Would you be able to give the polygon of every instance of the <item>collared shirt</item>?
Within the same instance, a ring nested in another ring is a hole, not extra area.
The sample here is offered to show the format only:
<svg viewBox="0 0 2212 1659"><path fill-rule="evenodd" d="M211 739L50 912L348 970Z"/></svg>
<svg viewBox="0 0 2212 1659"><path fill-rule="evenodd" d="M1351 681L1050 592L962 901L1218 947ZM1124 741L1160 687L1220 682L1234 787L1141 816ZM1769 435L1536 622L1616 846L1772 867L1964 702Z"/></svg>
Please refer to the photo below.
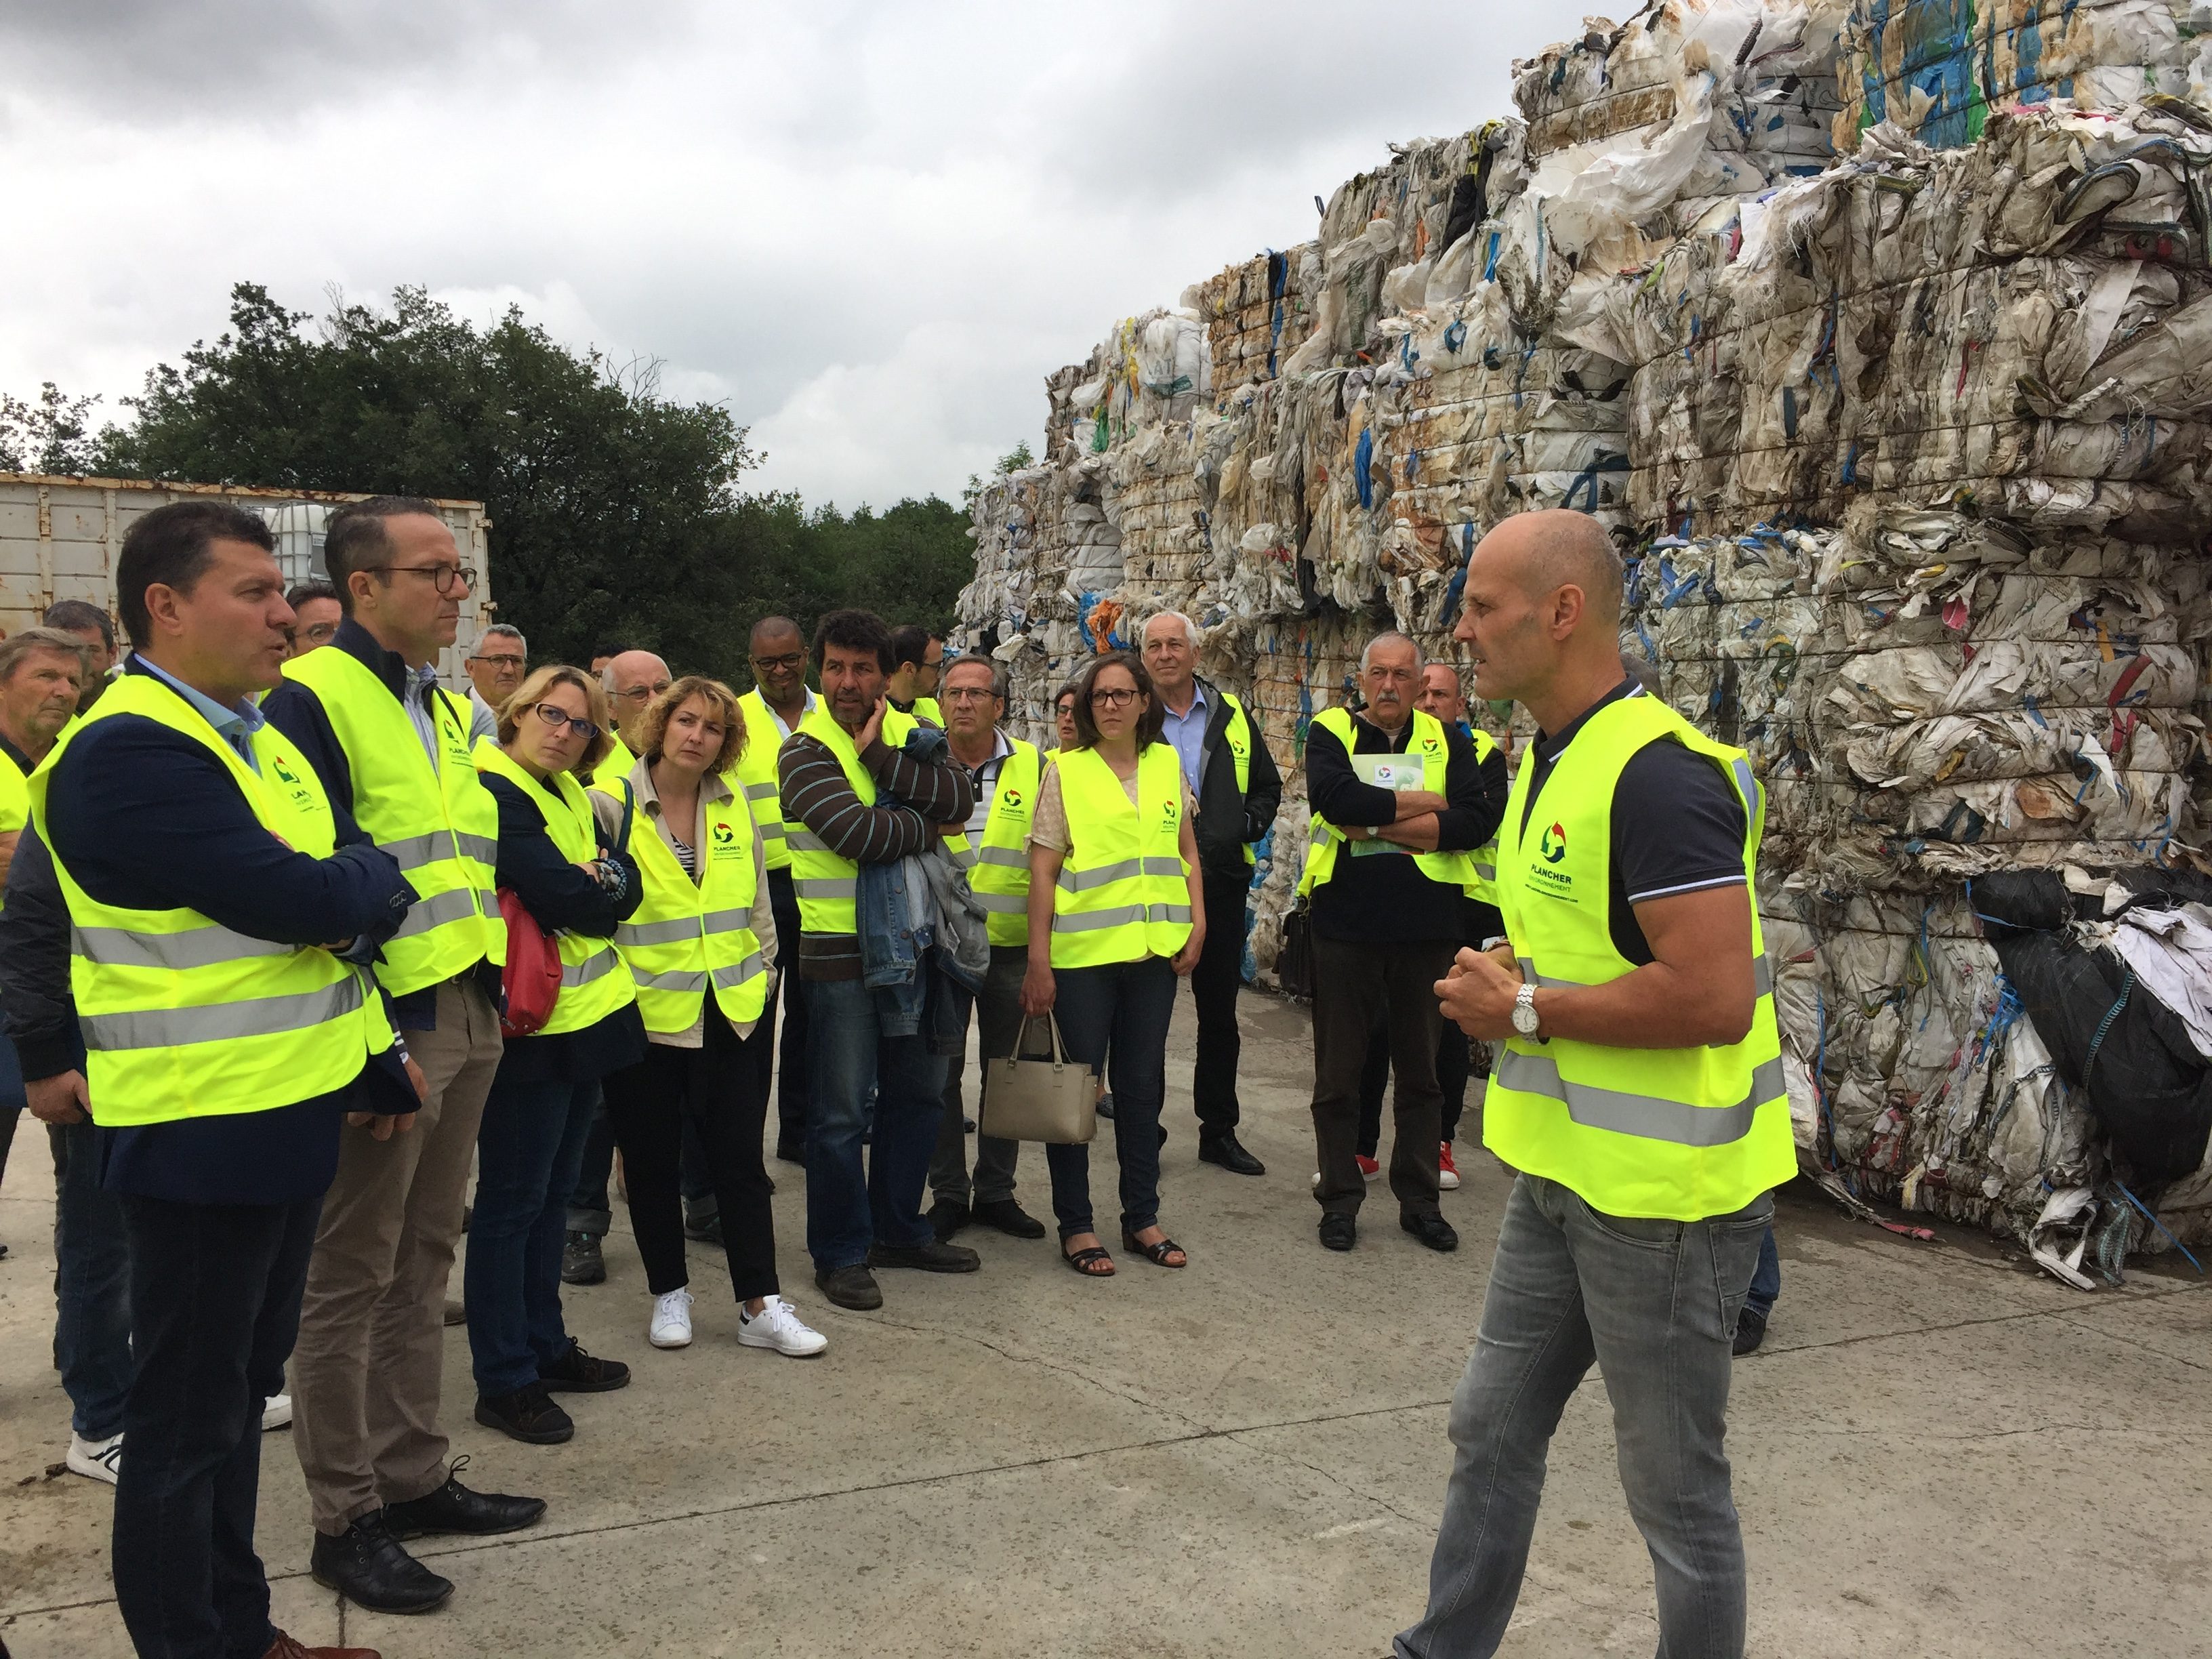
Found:
<svg viewBox="0 0 2212 1659"><path fill-rule="evenodd" d="M969 770L975 784L975 802L964 828L972 845L978 845L991 811L997 784L1005 760L1013 753L1012 743L1001 730L994 729L994 750L982 764Z"/></svg>
<svg viewBox="0 0 2212 1659"><path fill-rule="evenodd" d="M1205 687L1194 679L1192 703L1188 710L1179 714L1162 702L1164 717L1161 735L1176 749L1186 781L1194 793L1199 786L1203 763L1203 743L1210 710Z"/></svg>
<svg viewBox="0 0 2212 1659"><path fill-rule="evenodd" d="M795 728L795 723L787 723L763 693L762 702L777 726L780 742L789 738ZM802 684L803 702L801 719L814 710L817 701L814 693Z"/></svg>
<svg viewBox="0 0 2212 1659"><path fill-rule="evenodd" d="M410 668L402 702L435 771L440 766L440 746L429 699L441 683L434 663Z"/></svg>
<svg viewBox="0 0 2212 1659"><path fill-rule="evenodd" d="M136 652L132 655L143 671L169 686L195 708L258 776L260 767L250 738L266 723L259 706L249 701L228 708L183 683Z"/></svg>

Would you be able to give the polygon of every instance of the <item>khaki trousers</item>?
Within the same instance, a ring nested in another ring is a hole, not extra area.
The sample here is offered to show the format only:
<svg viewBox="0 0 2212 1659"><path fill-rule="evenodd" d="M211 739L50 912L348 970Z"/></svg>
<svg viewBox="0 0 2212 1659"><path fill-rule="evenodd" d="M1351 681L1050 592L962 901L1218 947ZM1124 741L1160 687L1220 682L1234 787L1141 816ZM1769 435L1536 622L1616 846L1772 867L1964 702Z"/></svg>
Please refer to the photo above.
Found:
<svg viewBox="0 0 2212 1659"><path fill-rule="evenodd" d="M425 1075L428 1092L411 1130L378 1142L365 1127L344 1129L337 1174L324 1201L292 1360L295 1447L305 1474L315 1528L332 1536L384 1504L409 1501L439 1489L447 1477L448 1441L438 1426L442 1370L443 1308L483 1104L503 1049L496 1010L475 978L437 988L435 1030L407 1033L409 1048Z"/></svg>

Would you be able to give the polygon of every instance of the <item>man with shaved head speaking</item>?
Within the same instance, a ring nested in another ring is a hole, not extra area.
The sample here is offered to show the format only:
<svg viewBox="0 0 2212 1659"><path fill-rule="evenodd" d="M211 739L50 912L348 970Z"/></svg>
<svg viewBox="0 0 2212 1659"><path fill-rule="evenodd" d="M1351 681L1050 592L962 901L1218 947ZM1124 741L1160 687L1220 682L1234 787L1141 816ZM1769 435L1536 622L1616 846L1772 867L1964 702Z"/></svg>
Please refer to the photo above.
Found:
<svg viewBox="0 0 2212 1659"><path fill-rule="evenodd" d="M1752 892L1764 801L1743 752L1711 741L1624 673L1619 648L1621 569L1604 529L1582 514L1550 510L1510 518L1473 551L1456 636L1477 656L1476 696L1522 702L1540 727L1516 776L1498 836L1495 885L1506 939L1488 951L1463 951L1437 990L1444 1012L1473 1038L1505 1043L1485 1097L1484 1141L1517 1175L1504 1216L1476 1345L1454 1400L1449 1430L1455 1449L1423 1619L1395 1640L1401 1659L1463 1659L1495 1652L1511 1614L1526 1565L1552 1437L1567 1400L1595 1363L1609 1394L1622 1482L1656 1567L1660 1652L1673 1659L1737 1659L1746 1641L1745 1564L1723 1443L1733 1339L1778 1186L1796 1171L1771 982Z"/></svg>

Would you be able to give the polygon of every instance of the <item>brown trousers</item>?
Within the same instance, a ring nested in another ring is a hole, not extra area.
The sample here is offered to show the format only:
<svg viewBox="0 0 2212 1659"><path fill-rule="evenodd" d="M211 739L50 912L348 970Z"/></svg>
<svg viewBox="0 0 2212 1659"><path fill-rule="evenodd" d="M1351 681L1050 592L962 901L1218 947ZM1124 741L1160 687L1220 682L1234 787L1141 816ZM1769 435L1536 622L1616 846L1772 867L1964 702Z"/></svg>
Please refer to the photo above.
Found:
<svg viewBox="0 0 2212 1659"><path fill-rule="evenodd" d="M465 1198L484 1103L503 1048L496 1010L474 979L438 988L435 1030L407 1033L409 1048L424 1073L428 1093L411 1130L378 1142L365 1127L344 1129L337 1174L324 1201L291 1363L295 1442L318 1532L336 1536L362 1515L434 1492L447 1478L448 1441L439 1427L445 1294L459 1237Z"/></svg>
<svg viewBox="0 0 2212 1659"><path fill-rule="evenodd" d="M1355 1162L1361 1112L1361 1082L1371 1039L1377 1031L1387 1031L1395 1075L1395 1142L1389 1180L1402 1215L1437 1214L1442 1102L1435 1065L1443 1016L1432 986L1447 974L1459 946L1452 940L1400 944L1349 943L1315 935L1312 943L1316 986L1313 1020L1316 1079L1312 1105L1321 1180L1315 1194L1324 1212L1357 1215L1366 1189Z"/></svg>

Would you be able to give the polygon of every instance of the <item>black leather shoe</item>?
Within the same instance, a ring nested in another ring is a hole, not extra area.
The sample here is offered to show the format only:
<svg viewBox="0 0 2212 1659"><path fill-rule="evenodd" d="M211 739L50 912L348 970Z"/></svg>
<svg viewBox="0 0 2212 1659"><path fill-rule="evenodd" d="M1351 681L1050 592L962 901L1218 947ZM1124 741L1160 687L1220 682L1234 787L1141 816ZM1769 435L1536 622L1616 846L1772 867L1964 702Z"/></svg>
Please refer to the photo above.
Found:
<svg viewBox="0 0 2212 1659"><path fill-rule="evenodd" d="M805 1146L803 1141L780 1139L775 1149L775 1156L778 1160L802 1165L805 1163Z"/></svg>
<svg viewBox="0 0 2212 1659"><path fill-rule="evenodd" d="M1046 1232L1045 1224L1022 1209L1017 1200L1010 1198L982 1203L975 1206L973 1215L975 1220L1015 1238L1030 1240L1043 1238Z"/></svg>
<svg viewBox="0 0 2212 1659"><path fill-rule="evenodd" d="M511 1393L497 1395L479 1395L474 1411L475 1420L528 1444L564 1443L574 1437L574 1419L551 1398L543 1381Z"/></svg>
<svg viewBox="0 0 2212 1659"><path fill-rule="evenodd" d="M1766 1316L1757 1313L1747 1306L1741 1310L1737 1328L1733 1340L1732 1352L1735 1356L1747 1355L1756 1351L1763 1342L1767 1323Z"/></svg>
<svg viewBox="0 0 2212 1659"><path fill-rule="evenodd" d="M1232 1132L1217 1137L1201 1138L1198 1156L1200 1161L1211 1163L1238 1175L1251 1176L1263 1176L1267 1170L1264 1164L1243 1147Z"/></svg>
<svg viewBox="0 0 2212 1659"><path fill-rule="evenodd" d="M951 1200L938 1200L926 1216L939 1243L948 1243L970 1222L972 1212L967 1204Z"/></svg>
<svg viewBox="0 0 2212 1659"><path fill-rule="evenodd" d="M908 1268L941 1273L975 1273L980 1267L980 1255L969 1248L933 1242L926 1244L908 1246L875 1245L869 1251L868 1266L876 1269Z"/></svg>
<svg viewBox="0 0 2212 1659"><path fill-rule="evenodd" d="M722 1245L724 1239L721 1219L719 1212L701 1221L686 1215L683 1229L684 1237L688 1239L716 1246Z"/></svg>
<svg viewBox="0 0 2212 1659"><path fill-rule="evenodd" d="M560 1274L562 1283L574 1285L587 1285L603 1283L606 1277L600 1242L596 1236L580 1231L570 1231L565 1237Z"/></svg>
<svg viewBox="0 0 2212 1659"><path fill-rule="evenodd" d="M1109 1093L1100 1096L1096 1103L1095 1115L1097 1118L1109 1121L1115 1121L1115 1108L1113 1096Z"/></svg>
<svg viewBox="0 0 2212 1659"><path fill-rule="evenodd" d="M457 1477L470 1461L465 1455L454 1461L445 1485L422 1498L386 1505L382 1514L392 1537L403 1540L430 1534L498 1534L521 1529L538 1522L547 1509L544 1499L480 1492L466 1488Z"/></svg>
<svg viewBox="0 0 2212 1659"><path fill-rule="evenodd" d="M333 1537L317 1532L311 1553L311 1572L315 1582L365 1608L397 1615L429 1613L445 1603L454 1589L452 1582L428 1570L405 1551L386 1527L382 1513L374 1512L357 1518L343 1534Z"/></svg>
<svg viewBox="0 0 2212 1659"><path fill-rule="evenodd" d="M573 1340L567 1352L550 1365L540 1363L539 1381L548 1390L577 1392L604 1392L623 1388L630 1381L630 1371L624 1363L592 1357Z"/></svg>
<svg viewBox="0 0 2212 1659"><path fill-rule="evenodd" d="M1457 1249L1458 1237L1455 1230L1438 1214L1409 1213L1401 1215L1401 1228L1430 1249L1441 1252L1449 1252Z"/></svg>
<svg viewBox="0 0 2212 1659"><path fill-rule="evenodd" d="M863 1311L881 1309L883 1299L879 1287L866 1265L855 1264L833 1269L817 1270L815 1281L827 1300L840 1308Z"/></svg>
<svg viewBox="0 0 2212 1659"><path fill-rule="evenodd" d="M1325 1248L1336 1251L1349 1251L1354 1248L1357 1237L1357 1223L1352 1216L1338 1213L1329 1213L1323 1216L1319 1224L1319 1239Z"/></svg>

